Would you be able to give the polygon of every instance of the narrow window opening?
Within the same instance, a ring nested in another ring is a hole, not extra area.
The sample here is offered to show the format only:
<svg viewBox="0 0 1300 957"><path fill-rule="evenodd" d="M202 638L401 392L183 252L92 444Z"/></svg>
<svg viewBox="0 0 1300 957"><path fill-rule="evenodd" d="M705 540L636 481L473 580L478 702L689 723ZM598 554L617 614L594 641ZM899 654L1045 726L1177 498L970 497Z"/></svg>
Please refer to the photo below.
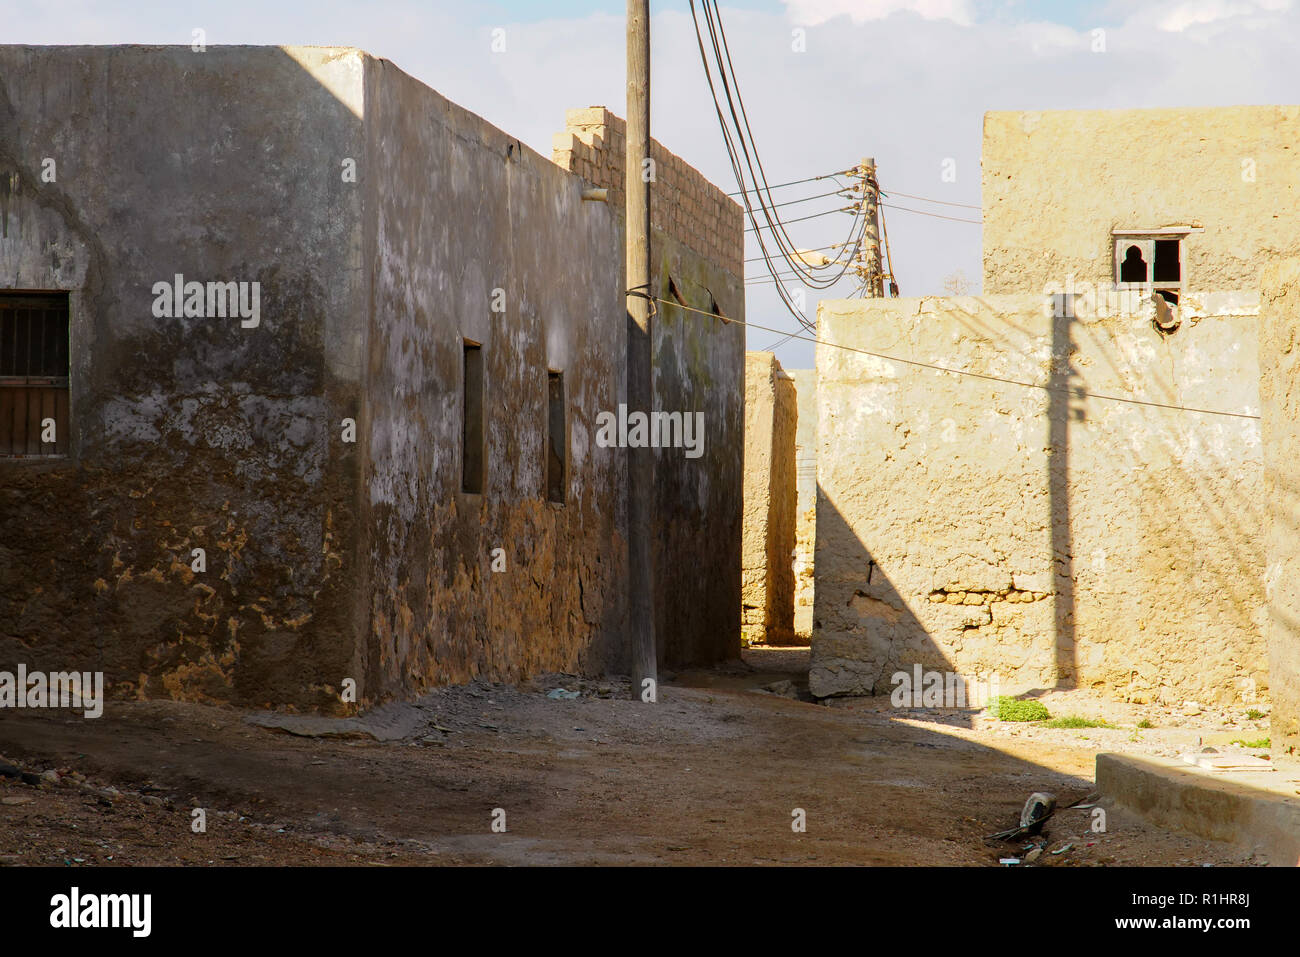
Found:
<svg viewBox="0 0 1300 957"><path fill-rule="evenodd" d="M1179 240L1156 240L1154 246L1153 281L1158 284L1163 283L1180 283L1181 277L1180 248L1181 244Z"/></svg>
<svg viewBox="0 0 1300 957"><path fill-rule="evenodd" d="M30 293L0 292L0 457L58 456L67 454L69 447L69 304L67 293Z"/></svg>
<svg viewBox="0 0 1300 957"><path fill-rule="evenodd" d="M463 477L462 490L467 493L482 494L484 481L484 444L483 403L484 381L481 345L467 341L463 344L463 434L462 449Z"/></svg>
<svg viewBox="0 0 1300 957"><path fill-rule="evenodd" d="M1136 245L1132 245L1127 248L1120 270L1120 281L1126 283L1146 283L1148 269L1147 264L1143 258L1141 249Z"/></svg>
<svg viewBox="0 0 1300 957"><path fill-rule="evenodd" d="M564 384L562 372L548 372L548 430L547 453L547 500L564 505L566 499L567 447Z"/></svg>

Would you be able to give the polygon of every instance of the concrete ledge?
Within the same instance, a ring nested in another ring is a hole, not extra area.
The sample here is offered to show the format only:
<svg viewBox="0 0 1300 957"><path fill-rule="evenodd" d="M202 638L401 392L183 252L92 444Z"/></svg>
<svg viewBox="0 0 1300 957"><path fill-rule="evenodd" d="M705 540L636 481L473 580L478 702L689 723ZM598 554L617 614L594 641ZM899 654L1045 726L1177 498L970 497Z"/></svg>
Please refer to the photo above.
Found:
<svg viewBox="0 0 1300 957"><path fill-rule="evenodd" d="M1097 790L1158 826L1188 831L1208 839L1230 842L1257 850L1271 865L1297 866L1300 862L1300 797L1296 796L1295 774L1282 770L1270 772L1211 772L1198 769L1177 760L1114 754L1098 754L1096 761Z"/></svg>

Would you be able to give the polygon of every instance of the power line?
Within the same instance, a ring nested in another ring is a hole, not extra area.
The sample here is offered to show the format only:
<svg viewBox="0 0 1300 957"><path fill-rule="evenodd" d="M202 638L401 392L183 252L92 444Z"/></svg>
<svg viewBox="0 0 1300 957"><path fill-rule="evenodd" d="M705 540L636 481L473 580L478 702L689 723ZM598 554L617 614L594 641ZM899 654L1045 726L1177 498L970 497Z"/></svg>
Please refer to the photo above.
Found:
<svg viewBox="0 0 1300 957"><path fill-rule="evenodd" d="M831 178L841 175L847 175L847 171L838 171L834 172L783 183L773 184L765 188L769 189L774 189ZM744 193L758 193L758 189L751 190L741 190L725 193L729 196L738 196Z"/></svg>
<svg viewBox="0 0 1300 957"><path fill-rule="evenodd" d="M982 220L974 220L948 216L884 203L880 203L881 206L921 215L953 221L979 225L983 225Z"/></svg>
<svg viewBox="0 0 1300 957"><path fill-rule="evenodd" d="M915 360L902 358L792 333L786 339L797 339L879 359L942 372L1056 393L1078 398L1089 398L1174 411L1230 417L1258 421L1262 416L1243 413L1181 406L1126 397L1111 396L1062 386L1054 386L996 376L989 374L951 368ZM743 320L728 318L727 322L775 333L782 334L783 330L760 325ZM658 298L657 301L716 319L715 314Z"/></svg>
<svg viewBox="0 0 1300 957"><path fill-rule="evenodd" d="M848 270L846 262L833 277L818 277L818 272L833 265L812 266L799 257L795 245L778 214L756 145L736 76L720 14L716 0L702 0L701 4L713 54L712 66L706 52L695 1L689 0L700 55L726 149L739 187L738 192L753 228L745 232L753 232L768 270L775 276L777 270L770 253L751 198L752 193L780 256L798 274L803 284L815 289L829 288ZM794 304L784 287L778 283L777 292L786 307L803 327L811 328L807 319ZM731 119L730 126L726 119L714 80L715 65ZM861 221L861 211L859 207L845 242L852 241ZM806 180L833 178L840 174L831 173Z"/></svg>
<svg viewBox="0 0 1300 957"><path fill-rule="evenodd" d="M832 214L839 212L845 212L856 211L857 207L853 206L849 206L838 209L826 210L821 212L782 221L786 224L809 220ZM746 228L743 232L753 232L763 229L775 229L771 224Z"/></svg>
<svg viewBox="0 0 1300 957"><path fill-rule="evenodd" d="M891 190L887 192L882 192L882 196L896 196L942 205L973 209L982 211L982 206L939 200Z"/></svg>
<svg viewBox="0 0 1300 957"><path fill-rule="evenodd" d="M844 243L838 243L817 247L800 249L799 253L813 252L843 248L851 243L846 242ZM763 256L744 259L744 263L752 262L763 261Z"/></svg>
<svg viewBox="0 0 1300 957"><path fill-rule="evenodd" d="M831 196L840 195L844 195L843 188L827 192L774 204L770 207L774 209Z"/></svg>

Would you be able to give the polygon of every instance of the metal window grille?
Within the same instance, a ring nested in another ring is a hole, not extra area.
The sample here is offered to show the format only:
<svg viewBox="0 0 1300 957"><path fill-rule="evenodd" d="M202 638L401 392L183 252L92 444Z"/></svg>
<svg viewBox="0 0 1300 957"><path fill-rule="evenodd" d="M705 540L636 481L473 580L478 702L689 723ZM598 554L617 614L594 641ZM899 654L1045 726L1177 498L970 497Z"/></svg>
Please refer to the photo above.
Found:
<svg viewBox="0 0 1300 957"><path fill-rule="evenodd" d="M33 457L66 455L69 448L69 308L67 293L26 293L0 292L0 457Z"/></svg>

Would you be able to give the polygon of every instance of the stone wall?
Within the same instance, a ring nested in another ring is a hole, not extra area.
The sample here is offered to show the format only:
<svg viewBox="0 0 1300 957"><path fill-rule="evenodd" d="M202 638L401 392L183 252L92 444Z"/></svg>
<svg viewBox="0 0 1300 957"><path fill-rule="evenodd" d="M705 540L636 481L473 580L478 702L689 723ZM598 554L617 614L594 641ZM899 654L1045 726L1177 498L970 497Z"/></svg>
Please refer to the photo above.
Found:
<svg viewBox="0 0 1300 957"><path fill-rule="evenodd" d="M788 370L795 384L797 407L796 452L796 527L793 569L795 582L794 609L794 631L799 644L807 644L812 636L815 587L815 564L817 476L817 378L815 369Z"/></svg>
<svg viewBox="0 0 1300 957"><path fill-rule="evenodd" d="M1078 392L1252 415L1258 414L1257 294L1248 292L1186 298L1177 330L1166 336L1155 328L1149 299L1136 314L1057 316L1050 300L1036 295L822 302L819 312L818 378L819 438L815 610L811 688L818 696L888 692L892 673L918 664L975 678L997 673L1006 692L1078 684L1134 701L1226 703L1253 701L1267 686L1264 639L1263 470L1259 420L1170 410L1083 396ZM941 372L834 348L832 343L1052 389Z"/></svg>
<svg viewBox="0 0 1300 957"><path fill-rule="evenodd" d="M746 353L745 434L744 469L745 480L742 561L742 630L751 644L794 644L794 580L792 558L795 542L796 481L795 468L796 397L794 383L771 352Z"/></svg>
<svg viewBox="0 0 1300 957"><path fill-rule="evenodd" d="M1264 535L1266 545L1268 609L1267 635L1270 691L1272 702L1270 737L1274 756L1294 757L1300 747L1300 467L1300 341L1300 260L1294 259L1274 265L1264 272L1260 311L1261 396L1265 475L1263 498L1268 515Z"/></svg>
<svg viewBox="0 0 1300 957"><path fill-rule="evenodd" d="M1300 200L1300 106L1242 106L1238 107L987 113L983 125L983 203L984 293L1040 293L1063 286L1071 275L1079 282L1111 284L1114 272L1111 230L1196 225L1204 227L1184 240L1184 278L1191 291L1257 289L1261 266L1300 250L1300 221L1284 213Z"/></svg>

